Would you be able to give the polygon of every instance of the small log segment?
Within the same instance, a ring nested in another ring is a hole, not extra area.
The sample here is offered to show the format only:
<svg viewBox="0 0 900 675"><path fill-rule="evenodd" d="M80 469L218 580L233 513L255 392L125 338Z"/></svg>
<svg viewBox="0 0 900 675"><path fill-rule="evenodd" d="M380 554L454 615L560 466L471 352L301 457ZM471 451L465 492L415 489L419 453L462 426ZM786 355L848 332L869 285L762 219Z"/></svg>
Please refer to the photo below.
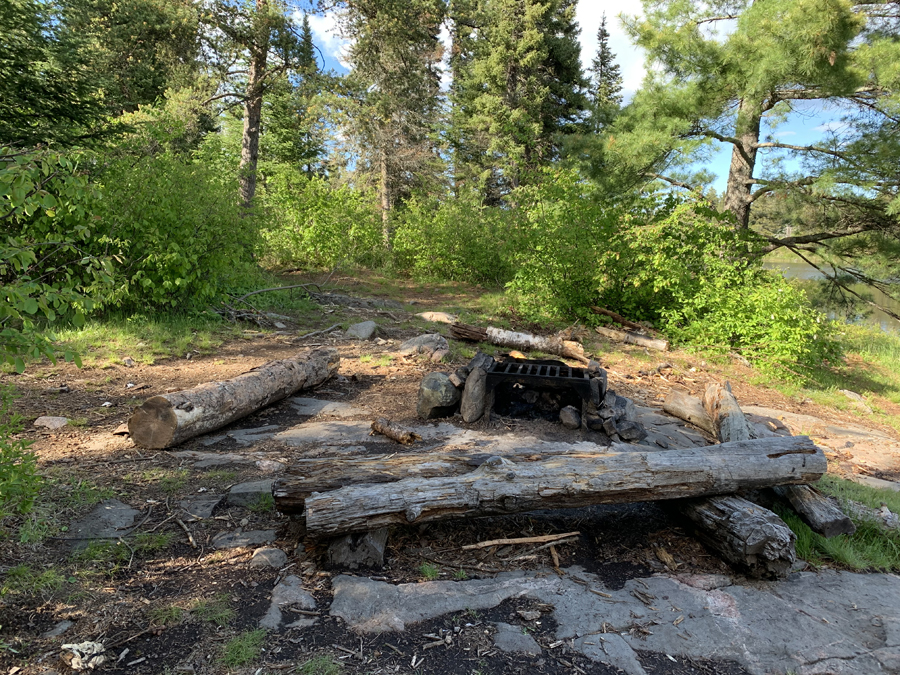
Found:
<svg viewBox="0 0 900 675"><path fill-rule="evenodd" d="M716 428L713 420L706 411L700 400L686 393L676 390L670 390L666 397L663 406L665 412L688 422L698 428L708 433L715 438L718 438Z"/></svg>
<svg viewBox="0 0 900 675"><path fill-rule="evenodd" d="M396 523L418 523L454 518L516 513L539 509L573 508L596 504L646 501L732 493L736 490L818 480L828 467L823 452L806 437L760 439L698 448L670 450L666 452L616 452L551 457L533 462L515 462L506 457L492 456L473 471L458 476L412 477L389 484L359 484L310 495L305 501L307 531L316 537L379 528Z"/></svg>
<svg viewBox="0 0 900 675"><path fill-rule="evenodd" d="M377 433L383 435L400 444L409 445L413 443L417 440L422 440L421 436L385 418L377 418L372 424L371 428L373 433Z"/></svg>
<svg viewBox="0 0 900 675"><path fill-rule="evenodd" d="M583 346L579 343L574 341L564 340L558 337L545 337L533 335L529 333L517 332L501 329L490 326L483 328L457 323L453 323L450 328L451 337L459 340L479 342L488 342L495 345L515 350L530 351L540 351L576 360L588 365L589 360L584 354Z"/></svg>
<svg viewBox="0 0 900 675"><path fill-rule="evenodd" d="M595 331L599 334L616 341L639 346L660 351L667 351L669 345L668 341L656 338L648 337L632 331L622 331L600 326L596 326Z"/></svg>
<svg viewBox="0 0 900 675"><path fill-rule="evenodd" d="M679 504L682 513L695 524L698 536L707 546L732 563L745 568L754 576L768 578L780 578L787 575L796 559L795 534L775 513L742 497L733 495L712 497L702 500L690 500ZM729 385L710 384L705 393L703 407L713 425L714 434L723 444L708 447L713 451L735 442L746 442L750 437L749 428Z"/></svg>
<svg viewBox="0 0 900 675"><path fill-rule="evenodd" d="M596 306L590 306L591 310L595 313L606 316L612 319L616 322L625 327L640 331L645 329L641 325L631 321L614 312L607 309Z"/></svg>
<svg viewBox="0 0 900 675"><path fill-rule="evenodd" d="M128 430L133 441L140 447L155 449L169 448L191 438L213 431L300 390L317 386L330 378L337 370L340 358L335 349L316 349L302 353L291 359L272 361L229 380L204 384L188 390L152 397L134 412L128 422Z"/></svg>

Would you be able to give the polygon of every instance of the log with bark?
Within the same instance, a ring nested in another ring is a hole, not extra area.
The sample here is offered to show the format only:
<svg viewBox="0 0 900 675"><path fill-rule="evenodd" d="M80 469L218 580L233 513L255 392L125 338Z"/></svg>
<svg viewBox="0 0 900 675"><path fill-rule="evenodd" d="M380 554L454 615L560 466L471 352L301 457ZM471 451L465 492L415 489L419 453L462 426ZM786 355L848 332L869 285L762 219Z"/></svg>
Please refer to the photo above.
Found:
<svg viewBox="0 0 900 675"><path fill-rule="evenodd" d="M558 337L544 337L522 332L516 332L497 328L490 326L483 328L457 323L453 323L450 328L451 337L460 340L478 342L488 342L494 345L516 350L529 351L539 351L573 359L588 365L589 360L584 353L583 347L579 342L564 340Z"/></svg>
<svg viewBox="0 0 900 675"><path fill-rule="evenodd" d="M516 513L539 509L571 508L606 503L621 503L733 493L738 490L818 480L828 467L823 452L807 438L760 439L700 448L670 450L666 452L619 452L551 457L533 462L517 462L495 455L470 472L455 476L411 477L393 483L349 485L335 490L310 495L305 501L307 532L319 536L374 529L397 523L417 523L454 518Z"/></svg>
<svg viewBox="0 0 900 675"><path fill-rule="evenodd" d="M601 326L597 326L595 330L597 333L615 341L622 342L660 351L667 351L669 344L666 340L656 338L648 337L632 331L621 331Z"/></svg>
<svg viewBox="0 0 900 675"><path fill-rule="evenodd" d="M188 390L152 397L134 412L128 422L128 429L134 443L141 447L157 449L172 447L186 440L222 427L302 389L318 386L330 378L337 370L340 358L335 349L316 349L302 353L293 358L269 362L230 380L207 383Z"/></svg>

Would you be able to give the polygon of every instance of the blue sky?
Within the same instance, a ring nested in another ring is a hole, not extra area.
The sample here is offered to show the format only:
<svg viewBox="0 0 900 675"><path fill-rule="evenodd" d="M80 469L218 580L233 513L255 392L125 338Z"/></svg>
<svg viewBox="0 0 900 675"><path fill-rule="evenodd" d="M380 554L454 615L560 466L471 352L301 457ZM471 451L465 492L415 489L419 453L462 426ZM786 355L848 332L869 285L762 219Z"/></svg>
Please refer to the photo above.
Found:
<svg viewBox="0 0 900 675"><path fill-rule="evenodd" d="M640 86L645 74L643 51L631 43L623 28L618 15L623 14L641 14L640 2L625 2L609 0L579 0L576 9L576 17L581 27L582 65L587 66L595 54L597 46L596 34L604 12L607 17L607 28L610 34L610 48L617 57L623 77L623 93L627 102ZM839 112L823 108L820 104L807 104L802 107L774 132L776 140L795 145L807 145L822 141L830 131L838 127ZM310 15L309 19L316 46L320 49L325 61L325 69L331 69L339 73L348 73L342 53L347 43L338 35L334 14L320 15ZM718 192L724 191L731 154L731 147L723 145L703 167L717 175L713 185ZM784 167L791 169L797 168L796 162L788 160Z"/></svg>

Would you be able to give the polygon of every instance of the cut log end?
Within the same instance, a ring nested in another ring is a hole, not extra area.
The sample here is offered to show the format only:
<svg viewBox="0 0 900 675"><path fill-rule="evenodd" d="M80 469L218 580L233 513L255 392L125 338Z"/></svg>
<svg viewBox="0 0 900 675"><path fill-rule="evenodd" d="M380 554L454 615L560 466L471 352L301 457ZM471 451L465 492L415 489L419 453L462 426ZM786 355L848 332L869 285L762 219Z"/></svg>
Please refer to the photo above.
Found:
<svg viewBox="0 0 900 675"><path fill-rule="evenodd" d="M137 446L152 449L160 449L168 447L171 443L178 426L178 421L172 405L167 399L161 396L154 396L146 401L136 410L128 421L128 430L131 438Z"/></svg>

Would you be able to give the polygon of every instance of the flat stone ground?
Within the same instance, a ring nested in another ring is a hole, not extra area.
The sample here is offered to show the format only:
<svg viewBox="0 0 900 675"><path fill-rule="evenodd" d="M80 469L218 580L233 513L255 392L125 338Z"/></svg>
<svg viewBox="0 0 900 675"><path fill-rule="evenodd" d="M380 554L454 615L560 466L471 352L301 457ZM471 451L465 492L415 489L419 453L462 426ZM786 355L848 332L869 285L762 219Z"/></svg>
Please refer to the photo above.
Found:
<svg viewBox="0 0 900 675"><path fill-rule="evenodd" d="M56 506L29 517L51 537L25 544L16 541L24 522L15 522L0 546L0 584L10 585L10 569L57 570L62 579L51 587L15 588L0 596L0 673L25 675L69 672L61 645L97 641L109 658L96 672L154 675L161 673L282 674L316 656L330 655L348 673L562 673L678 675L685 673L900 673L900 589L896 575L801 569L780 583L750 581L707 552L678 518L659 504L612 506L393 528L387 543L383 570L329 569L326 543L303 540L297 526L264 501L272 482L297 457L390 453L404 450L368 431L372 418L387 414L424 436L416 451L442 446L476 446L489 450L546 443L590 444L591 438L543 421L496 419L490 427L463 425L458 417L424 426L414 418L416 385L429 370L451 371L461 363L435 365L420 357L387 359L402 339L416 332L381 327L382 344L347 342L337 335L323 340L342 350L341 375L311 394L286 400L227 428L169 451L142 451L111 431L127 416L126 383L150 384L144 395L235 375L267 360L297 353L297 344L229 345L217 356L223 363L178 361L99 373L96 391L74 381L65 366L25 387L25 411L32 415L108 415L86 427L37 431L36 445ZM829 455L831 469L878 482L898 476L896 434L860 424L852 415L825 417L815 406L793 404L733 382L739 400L755 422L777 433L810 433ZM610 387L631 398L650 435L641 449L657 452L708 443L701 432L663 414L659 406L669 385L697 392L720 375L695 373L687 357L664 355L674 368L658 373L610 367ZM579 532L574 542L558 545L558 571L547 548L523 545L466 550L462 546L490 539ZM264 627L263 651L244 665L226 666L222 657L234 636ZM73 382L71 394L45 394L63 378ZM217 617L207 609L217 603L228 611ZM137 546L160 533L166 541ZM98 543L111 542L105 553L92 550Z"/></svg>

